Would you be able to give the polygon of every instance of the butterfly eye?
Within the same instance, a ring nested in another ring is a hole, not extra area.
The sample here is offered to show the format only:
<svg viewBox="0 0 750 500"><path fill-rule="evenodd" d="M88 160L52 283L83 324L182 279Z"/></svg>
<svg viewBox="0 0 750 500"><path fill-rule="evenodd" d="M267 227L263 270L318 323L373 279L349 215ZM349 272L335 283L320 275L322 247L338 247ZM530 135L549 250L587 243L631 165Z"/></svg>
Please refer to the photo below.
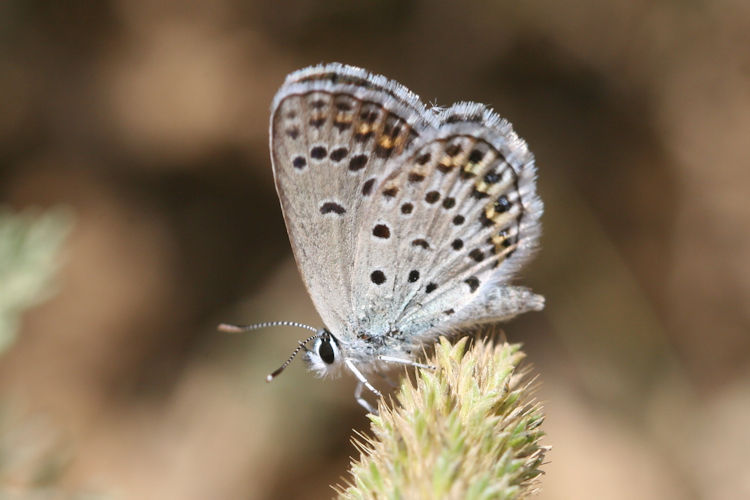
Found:
<svg viewBox="0 0 750 500"><path fill-rule="evenodd" d="M326 364L333 364L335 359L334 350L329 339L322 339L319 345L317 350L320 357Z"/></svg>

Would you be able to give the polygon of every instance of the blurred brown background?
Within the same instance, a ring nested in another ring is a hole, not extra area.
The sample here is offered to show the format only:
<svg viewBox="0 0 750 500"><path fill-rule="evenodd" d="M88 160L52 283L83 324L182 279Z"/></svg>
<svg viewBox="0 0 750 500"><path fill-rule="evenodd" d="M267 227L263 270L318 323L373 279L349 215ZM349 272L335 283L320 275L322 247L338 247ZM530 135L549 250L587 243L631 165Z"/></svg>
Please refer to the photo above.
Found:
<svg viewBox="0 0 750 500"><path fill-rule="evenodd" d="M263 378L287 356L301 332L277 328L242 337L216 333L216 323L288 319L320 325L293 262L272 182L266 135L270 101L287 72L321 61L357 64L402 82L432 104L471 99L493 105L529 143L537 158L540 190L547 207L542 251L520 279L547 297L548 309L507 324L508 339L522 342L541 379L550 453L540 499L750 499L750 206L748 202L750 110L750 4L741 0L468 2L295 0L290 2L196 1L78 1L4 0L0 8L0 203L13 208L69 206L75 217L53 298L25 314L17 343L0 358L0 396L11 455L24 455L0 487L11 498L27 498L35 487L37 463L55 456L56 470L41 487L55 499L88 492L96 497L165 499L326 498L347 468L352 428L367 430L367 422L352 396L353 380L319 381L296 363L271 386Z"/></svg>

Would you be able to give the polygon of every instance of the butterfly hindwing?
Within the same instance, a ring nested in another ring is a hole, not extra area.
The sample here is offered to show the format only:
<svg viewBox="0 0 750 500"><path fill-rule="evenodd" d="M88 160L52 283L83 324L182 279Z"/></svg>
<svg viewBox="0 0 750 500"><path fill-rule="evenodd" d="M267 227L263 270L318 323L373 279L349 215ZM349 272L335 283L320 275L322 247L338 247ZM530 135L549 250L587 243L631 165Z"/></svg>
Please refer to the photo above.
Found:
<svg viewBox="0 0 750 500"><path fill-rule="evenodd" d="M405 334L415 338L427 335L434 329L445 330L466 322L467 313L471 312L470 322L478 323L501 319L518 313L534 294L527 293L517 301L506 300L504 304L497 300L501 295L511 300L515 294L506 286L510 276L529 257L537 243L542 205L535 192L533 156L507 123L482 105L465 103L443 111L443 123L430 134L423 134L416 146L400 159L400 165L382 182L360 229L354 271L355 289L368 291L358 294L354 309L360 313L355 320L371 333L387 335ZM502 285L509 290L491 291ZM530 309L540 305L532 299Z"/></svg>

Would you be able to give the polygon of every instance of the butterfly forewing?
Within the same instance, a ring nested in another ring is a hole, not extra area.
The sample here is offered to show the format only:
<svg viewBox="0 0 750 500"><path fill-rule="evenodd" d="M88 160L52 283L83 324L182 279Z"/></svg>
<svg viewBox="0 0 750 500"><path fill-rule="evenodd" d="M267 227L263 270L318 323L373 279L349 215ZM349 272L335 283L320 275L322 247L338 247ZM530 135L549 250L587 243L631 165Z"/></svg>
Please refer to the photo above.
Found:
<svg viewBox="0 0 750 500"><path fill-rule="evenodd" d="M427 125L423 108L416 97L398 84L371 77L361 70L335 65L300 71L291 75L276 96L271 119L271 149L276 183L293 249L303 277L320 314L329 329L340 333L352 318L352 276L357 235L361 217L381 181L393 164L392 159L398 157L413 144Z"/></svg>

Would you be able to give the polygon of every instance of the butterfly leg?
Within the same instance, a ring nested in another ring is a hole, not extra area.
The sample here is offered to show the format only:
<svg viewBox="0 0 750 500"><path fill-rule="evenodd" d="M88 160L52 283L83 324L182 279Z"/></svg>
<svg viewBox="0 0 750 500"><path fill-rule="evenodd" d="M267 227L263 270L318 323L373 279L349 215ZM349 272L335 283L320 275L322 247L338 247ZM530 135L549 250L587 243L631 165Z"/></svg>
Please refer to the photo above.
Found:
<svg viewBox="0 0 750 500"><path fill-rule="evenodd" d="M362 388L365 387L378 397L383 395L375 388L371 384L359 370L350 359L346 359L345 363L349 369L355 376L359 382L355 392L355 397L359 404L365 408L368 411L377 415L378 414L377 409L373 408L371 404L362 397Z"/></svg>
<svg viewBox="0 0 750 500"><path fill-rule="evenodd" d="M375 415L378 415L378 409L372 406L372 404L363 397L362 393L365 386L364 382L358 381L355 391L354 395L356 400L366 411Z"/></svg>
<svg viewBox="0 0 750 500"><path fill-rule="evenodd" d="M420 363L407 359L389 356L382 356L378 356L378 359L385 362L401 364L418 368L433 370L437 368L434 366Z"/></svg>

